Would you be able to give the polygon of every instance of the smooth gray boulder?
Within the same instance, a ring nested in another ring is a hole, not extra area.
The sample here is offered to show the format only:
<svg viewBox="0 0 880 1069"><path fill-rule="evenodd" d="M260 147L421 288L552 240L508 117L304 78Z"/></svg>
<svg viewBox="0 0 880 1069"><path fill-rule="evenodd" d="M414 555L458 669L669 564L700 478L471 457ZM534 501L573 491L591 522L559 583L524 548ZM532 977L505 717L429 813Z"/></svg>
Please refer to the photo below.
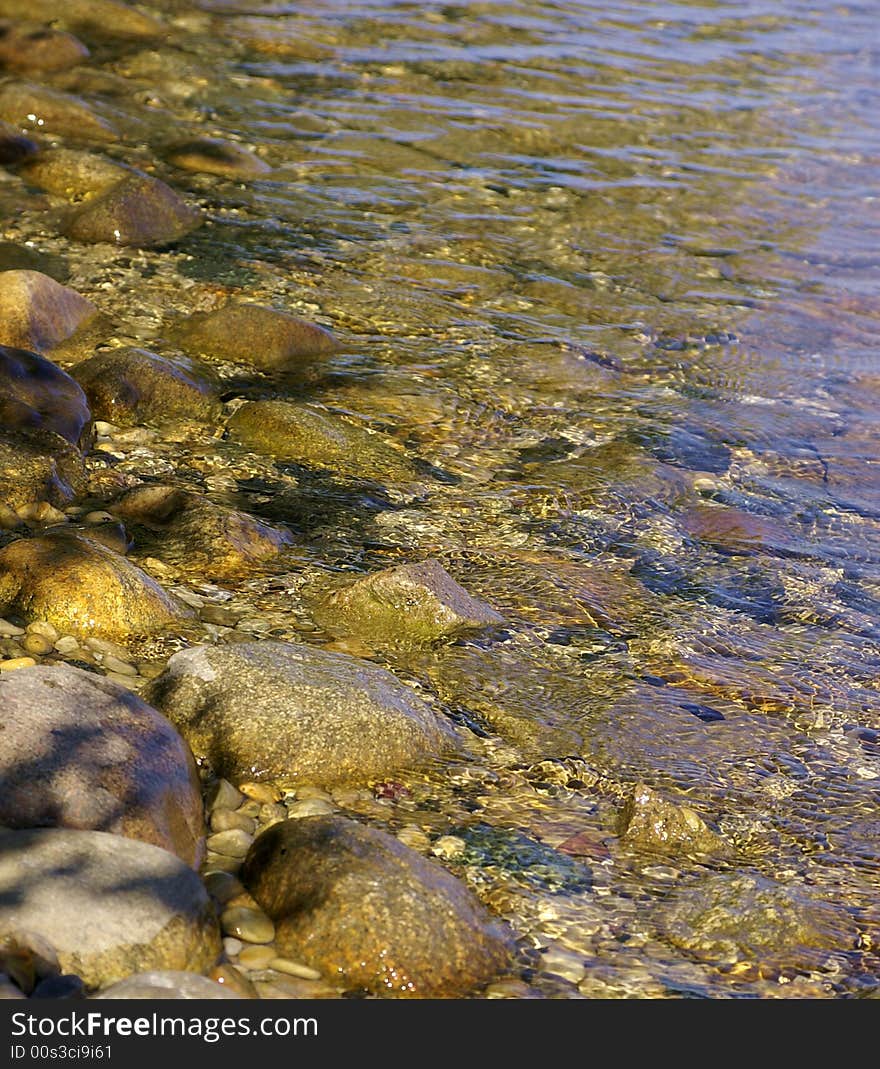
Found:
<svg viewBox="0 0 880 1069"><path fill-rule="evenodd" d="M193 972L169 970L136 973L90 996L94 999L176 999L185 1000L198 999L241 999L241 995L209 978Z"/></svg>

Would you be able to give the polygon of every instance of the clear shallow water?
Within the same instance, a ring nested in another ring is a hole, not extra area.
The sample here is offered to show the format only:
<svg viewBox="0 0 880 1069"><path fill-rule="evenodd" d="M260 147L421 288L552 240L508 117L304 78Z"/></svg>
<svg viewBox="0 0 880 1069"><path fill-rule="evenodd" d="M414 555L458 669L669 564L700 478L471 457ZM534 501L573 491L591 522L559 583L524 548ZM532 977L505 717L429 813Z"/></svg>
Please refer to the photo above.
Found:
<svg viewBox="0 0 880 1069"><path fill-rule="evenodd" d="M228 292L310 313L351 342L314 398L402 442L438 473L425 497L406 505L304 489L295 500L262 486L251 507L292 524L300 542L282 583L256 581L241 590L286 632L318 642L299 583L436 555L469 591L490 601L509 622L505 634L421 653L364 651L416 683L462 726L468 758L408 782L410 796L352 801L352 810L395 830L407 823L466 842L449 864L514 925L528 947L528 989L552 997L848 997L878 990L880 781L880 510L878 304L880 241L877 2L827 7L803 3L267 3L165 4L181 32L167 47L100 53L92 95L129 119L130 140L114 152L127 160L182 132L228 136L254 146L276 169L248 186L169 170L165 176L200 199L212 221L170 254L148 254L100 268L121 290L134 340L150 342L162 317ZM617 835L621 803L638 781L699 812L729 842L730 854L711 862L641 851ZM72 285L97 287L93 252L72 255Z"/></svg>

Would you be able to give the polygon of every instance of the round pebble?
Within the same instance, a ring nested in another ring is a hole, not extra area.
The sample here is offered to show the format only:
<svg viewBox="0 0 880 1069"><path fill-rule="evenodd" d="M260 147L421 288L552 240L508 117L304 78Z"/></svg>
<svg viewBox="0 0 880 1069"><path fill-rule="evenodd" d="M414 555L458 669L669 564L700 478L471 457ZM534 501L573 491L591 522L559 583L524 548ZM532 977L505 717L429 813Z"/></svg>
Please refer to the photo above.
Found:
<svg viewBox="0 0 880 1069"><path fill-rule="evenodd" d="M9 637L25 634L25 629L0 618L0 637Z"/></svg>
<svg viewBox="0 0 880 1069"><path fill-rule="evenodd" d="M311 798L295 801L288 809L288 814L291 819L299 819L305 817L324 815L332 814L335 811L333 805L323 799Z"/></svg>
<svg viewBox="0 0 880 1069"><path fill-rule="evenodd" d="M56 628L47 621L37 620L28 624L26 629L27 633L40 635L48 639L53 645L59 638L59 634Z"/></svg>
<svg viewBox="0 0 880 1069"><path fill-rule="evenodd" d="M256 823L254 819L243 814L227 809L215 809L211 812L210 825L212 832L219 833L237 829L252 837L256 828Z"/></svg>
<svg viewBox="0 0 880 1069"><path fill-rule="evenodd" d="M309 785L305 785L297 788L295 796L297 800L314 799L318 799L330 803L333 801L333 796L323 789Z"/></svg>
<svg viewBox="0 0 880 1069"><path fill-rule="evenodd" d="M400 841L405 845L421 853L427 853L431 845L429 837L422 829L415 825L406 825L398 831L396 837Z"/></svg>
<svg viewBox="0 0 880 1069"><path fill-rule="evenodd" d="M87 513L82 518L84 523L91 525L95 525L110 522L115 522L115 517L108 512L99 510Z"/></svg>
<svg viewBox="0 0 880 1069"><path fill-rule="evenodd" d="M230 783L224 779L218 779L212 783L207 792L206 799L207 806L210 810L219 809L236 810L242 803L245 797Z"/></svg>
<svg viewBox="0 0 880 1069"><path fill-rule="evenodd" d="M239 785L239 790L247 797L262 804L280 801L282 797L282 793L280 789L271 784L252 782L245 782Z"/></svg>
<svg viewBox="0 0 880 1069"><path fill-rule="evenodd" d="M55 650L62 654L69 654L80 649L78 640L72 636L68 635L64 635L57 640L54 645Z"/></svg>
<svg viewBox="0 0 880 1069"><path fill-rule="evenodd" d="M273 922L262 911L242 906L232 906L223 911L220 920L222 929L225 934L233 936L248 943L261 944L269 943L274 939L275 931Z"/></svg>
<svg viewBox="0 0 880 1069"><path fill-rule="evenodd" d="M278 972L308 980L317 980L321 979L321 973L318 971L304 964L280 957L274 957L268 964L270 968Z"/></svg>
<svg viewBox="0 0 880 1069"><path fill-rule="evenodd" d="M269 967L269 963L277 958L275 947L257 944L251 944L243 947L238 956L238 964L245 968L253 970L261 970Z"/></svg>
<svg viewBox="0 0 880 1069"><path fill-rule="evenodd" d="M136 668L128 662L124 661L113 655L109 654L104 654L103 666L109 671L119 675L128 676L135 676L138 674Z"/></svg>
<svg viewBox="0 0 880 1069"><path fill-rule="evenodd" d="M40 656L50 653L54 648L54 643L44 635L33 633L26 635L22 642L23 649L29 654Z"/></svg>
<svg viewBox="0 0 880 1069"><path fill-rule="evenodd" d="M261 806L258 818L261 825L268 826L288 818L288 811L285 806L279 803L269 803Z"/></svg>
<svg viewBox="0 0 880 1069"><path fill-rule="evenodd" d="M244 944L238 939L234 937L226 937L223 941L224 952L230 957L235 957L240 953L244 946Z"/></svg>
<svg viewBox="0 0 880 1069"><path fill-rule="evenodd" d="M236 874L241 867L242 861L240 858L235 858L209 851L207 858L203 866L203 872L205 875L219 871L227 873Z"/></svg>

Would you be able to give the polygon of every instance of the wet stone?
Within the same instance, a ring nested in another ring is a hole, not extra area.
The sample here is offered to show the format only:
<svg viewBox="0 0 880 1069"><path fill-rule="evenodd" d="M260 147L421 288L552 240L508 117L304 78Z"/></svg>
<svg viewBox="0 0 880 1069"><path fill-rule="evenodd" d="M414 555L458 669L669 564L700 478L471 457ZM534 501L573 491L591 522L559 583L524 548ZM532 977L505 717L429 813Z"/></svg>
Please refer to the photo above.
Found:
<svg viewBox="0 0 880 1069"><path fill-rule="evenodd" d="M16 127L0 120L0 164L5 166L17 164L39 151L39 147L36 142L22 134Z"/></svg>
<svg viewBox="0 0 880 1069"><path fill-rule="evenodd" d="M43 151L20 167L18 173L30 184L71 201L76 201L103 192L132 173L131 169L98 153L66 148L55 148Z"/></svg>
<svg viewBox="0 0 880 1069"><path fill-rule="evenodd" d="M0 88L0 119L26 130L38 130L44 133L104 142L117 140L117 132L111 123L96 113L85 101L74 95L31 83L23 82L8 82Z"/></svg>
<svg viewBox="0 0 880 1069"><path fill-rule="evenodd" d="M620 814L619 831L624 841L645 849L651 849L674 855L700 854L722 856L729 854L730 849L723 839L690 807L666 800L645 785L637 785Z"/></svg>
<svg viewBox="0 0 880 1069"><path fill-rule="evenodd" d="M3 19L0 23L0 67L16 72L61 70L76 65L89 57L89 51L85 45L70 33L33 23L16 23Z"/></svg>
<svg viewBox="0 0 880 1069"><path fill-rule="evenodd" d="M162 36L168 28L158 19L120 0L65 0L63 9L59 9L58 0L0 0L0 17L27 18L49 23L62 20L64 25L76 32L103 37L116 37L137 39Z"/></svg>
<svg viewBox="0 0 880 1069"><path fill-rule="evenodd" d="M42 353L51 351L88 325L98 316L98 310L94 304L69 287L65 287L43 273L30 270L11 270L0 273L0 343L13 349Z"/></svg>
<svg viewBox="0 0 880 1069"><path fill-rule="evenodd" d="M64 223L63 233L74 240L87 243L106 243L144 248L169 245L179 240L201 225L203 221L202 212L189 205L169 186L160 180L146 175L132 174L75 208Z"/></svg>
<svg viewBox="0 0 880 1069"><path fill-rule="evenodd" d="M221 926L224 933L231 935L247 943L262 944L271 942L275 935L275 927L269 917L261 911L242 906L231 906L224 910L221 916Z"/></svg>
<svg viewBox="0 0 880 1069"><path fill-rule="evenodd" d="M254 819L245 815L234 812L228 809L217 808L212 812L210 822L211 830L216 833L225 832L238 829L249 836L253 835L257 824ZM225 852L216 844L211 847L221 853ZM234 853L230 856L240 856Z"/></svg>
<svg viewBox="0 0 880 1069"><path fill-rule="evenodd" d="M210 835L207 841L207 847L214 852L235 858L244 858L253 840L253 836L249 834L240 828L232 828Z"/></svg>
<svg viewBox="0 0 880 1069"><path fill-rule="evenodd" d="M212 783L207 793L206 802L210 810L236 810L244 800L244 796L234 786L224 779L218 779Z"/></svg>
<svg viewBox="0 0 880 1069"><path fill-rule="evenodd" d="M178 970L156 970L136 973L105 988L91 997L97 999L154 1000L191 1000L238 999L243 997L228 986L201 974Z"/></svg>
<svg viewBox="0 0 880 1069"><path fill-rule="evenodd" d="M39 354L20 349L0 345L0 422L6 430L22 429L43 430L58 434L73 446L87 447L91 436L91 415L85 394L75 381L64 371Z"/></svg>
<svg viewBox="0 0 880 1069"><path fill-rule="evenodd" d="M229 178L252 178L267 174L271 169L269 165L253 152L238 143L216 138L198 138L180 142L169 147L165 153L166 160L177 167L189 171L206 173Z"/></svg>
<svg viewBox="0 0 880 1069"><path fill-rule="evenodd" d="M204 882L207 889L212 898L221 905L225 904L244 892L244 887L236 876L232 873L220 871L213 871L204 876Z"/></svg>

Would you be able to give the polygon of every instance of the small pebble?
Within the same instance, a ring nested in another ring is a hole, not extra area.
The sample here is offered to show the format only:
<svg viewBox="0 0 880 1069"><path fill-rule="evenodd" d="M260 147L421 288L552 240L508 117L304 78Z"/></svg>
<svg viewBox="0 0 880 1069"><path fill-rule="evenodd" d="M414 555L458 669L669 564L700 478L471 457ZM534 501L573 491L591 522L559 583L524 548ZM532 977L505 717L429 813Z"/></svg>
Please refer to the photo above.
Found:
<svg viewBox="0 0 880 1069"><path fill-rule="evenodd" d="M228 780L218 779L211 784L206 793L206 803L209 810L220 809L235 810L242 804L244 797Z"/></svg>
<svg viewBox="0 0 880 1069"><path fill-rule="evenodd" d="M137 670L133 665L110 654L105 654L103 662L104 667L110 672L125 676L135 676L138 674Z"/></svg>
<svg viewBox="0 0 880 1069"><path fill-rule="evenodd" d="M27 667L35 666L36 662L33 657L23 656L0 661L0 672L5 672L12 671Z"/></svg>
<svg viewBox="0 0 880 1069"><path fill-rule="evenodd" d="M22 642L23 649L29 654L40 656L50 653L54 648L54 643L42 635L30 633L26 635Z"/></svg>
<svg viewBox="0 0 880 1069"><path fill-rule="evenodd" d="M99 653L105 656L114 656L127 664L129 660L129 655L127 650L123 646L109 640L95 637L87 637L84 642L84 646L96 654Z"/></svg>
<svg viewBox="0 0 880 1069"><path fill-rule="evenodd" d="M280 789L271 784L252 782L245 782L239 785L239 789L245 796L262 804L280 801L282 797L282 793Z"/></svg>
<svg viewBox="0 0 880 1069"><path fill-rule="evenodd" d="M274 938L275 930L273 922L261 911L241 906L232 906L223 911L220 920L223 932L249 943L263 944L271 942Z"/></svg>
<svg viewBox="0 0 880 1069"><path fill-rule="evenodd" d="M53 644L59 639L59 634L56 628L46 621L37 620L28 624L26 630L28 634L37 634L49 639Z"/></svg>
<svg viewBox="0 0 880 1069"><path fill-rule="evenodd" d="M209 852L203 867L204 874L220 871L228 873L236 874L241 867L241 859L231 857L227 855L218 854L214 852Z"/></svg>
<svg viewBox="0 0 880 1069"><path fill-rule="evenodd" d="M243 814L227 809L216 808L211 812L210 823L211 831L217 833L225 832L236 829L241 831L252 837L256 829L256 823L254 819Z"/></svg>
<svg viewBox="0 0 880 1069"><path fill-rule="evenodd" d="M22 520L45 525L67 523L69 518L64 513L47 502L33 502L24 505L16 510L18 517Z"/></svg>
<svg viewBox="0 0 880 1069"><path fill-rule="evenodd" d="M206 841L207 848L213 852L233 858L244 859L253 841L253 836L240 828L230 828L230 829L218 832L208 837Z"/></svg>
<svg viewBox="0 0 880 1069"><path fill-rule="evenodd" d="M282 973L308 980L320 980L322 976L320 972L304 964L279 957L275 957L269 963L269 968Z"/></svg>
<svg viewBox="0 0 880 1069"><path fill-rule="evenodd" d="M447 859L453 859L461 856L464 852L466 848L466 843L461 838L450 835L444 835L437 839L433 844L431 848L431 853L435 856Z"/></svg>
<svg viewBox="0 0 880 1069"><path fill-rule="evenodd" d="M234 957L240 953L244 946L242 942L236 938L232 937L226 937L223 941L224 950L227 956Z"/></svg>
<svg viewBox="0 0 880 1069"><path fill-rule="evenodd" d="M20 526L22 521L16 512L4 504L0 504L0 528L9 530L13 530Z"/></svg>
<svg viewBox="0 0 880 1069"><path fill-rule="evenodd" d="M222 871L213 871L204 876L204 881L206 888L213 899L220 904L224 905L245 891L244 886L236 876L228 872Z"/></svg>
<svg viewBox="0 0 880 1069"><path fill-rule="evenodd" d="M332 814L335 811L333 805L326 801L316 798L309 798L299 801L295 801L288 809L288 814L291 819L298 819L306 817Z"/></svg>
<svg viewBox="0 0 880 1069"><path fill-rule="evenodd" d="M90 525L95 525L110 522L115 522L115 517L108 512L98 510L89 512L82 517L83 522Z"/></svg>
<svg viewBox="0 0 880 1069"><path fill-rule="evenodd" d="M103 437L111 435L119 429L117 426L107 422L106 421L96 420L94 424L96 434Z"/></svg>
<svg viewBox="0 0 880 1069"><path fill-rule="evenodd" d="M262 807L261 803L247 798L236 810L239 814L256 820Z"/></svg>
<svg viewBox="0 0 880 1069"><path fill-rule="evenodd" d="M210 603L201 606L199 615L202 621L219 626L234 627L240 618L238 613L226 607Z"/></svg>
<svg viewBox="0 0 880 1069"><path fill-rule="evenodd" d="M270 962L276 959L276 951L274 947L256 944L252 944L243 947L238 956L238 964L249 969L258 970L267 968Z"/></svg>
<svg viewBox="0 0 880 1069"><path fill-rule="evenodd" d="M137 665L138 674L146 680L152 680L156 678L164 672L165 668L165 664L158 664L154 662L139 662Z"/></svg>
<svg viewBox="0 0 880 1069"><path fill-rule="evenodd" d="M78 640L74 637L69 635L64 635L56 641L54 647L56 651L62 654L69 654L80 649Z"/></svg>
<svg viewBox="0 0 880 1069"><path fill-rule="evenodd" d="M115 672L107 672L105 678L129 690L133 685L134 676Z"/></svg>

